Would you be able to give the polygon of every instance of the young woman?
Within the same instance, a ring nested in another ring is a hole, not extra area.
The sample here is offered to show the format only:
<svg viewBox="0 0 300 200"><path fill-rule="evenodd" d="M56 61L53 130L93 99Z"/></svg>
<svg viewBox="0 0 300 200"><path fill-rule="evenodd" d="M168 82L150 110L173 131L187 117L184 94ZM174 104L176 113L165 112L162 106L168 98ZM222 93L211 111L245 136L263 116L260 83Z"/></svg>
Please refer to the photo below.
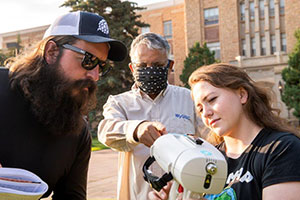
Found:
<svg viewBox="0 0 300 200"><path fill-rule="evenodd" d="M293 200L299 199L300 183L300 140L297 131L293 129L280 118L276 109L272 108L270 98L265 89L260 87L241 69L224 63L220 63L201 67L192 73L189 79L189 83L192 89L192 94L198 114L202 117L203 122L211 131L207 139L211 142L217 142L217 147L224 155L228 164L228 176L225 187L223 192L217 195L204 195L207 200L229 199L236 200L272 200L276 199ZM168 189L166 188L159 193L148 194L151 199L165 199Z"/></svg>

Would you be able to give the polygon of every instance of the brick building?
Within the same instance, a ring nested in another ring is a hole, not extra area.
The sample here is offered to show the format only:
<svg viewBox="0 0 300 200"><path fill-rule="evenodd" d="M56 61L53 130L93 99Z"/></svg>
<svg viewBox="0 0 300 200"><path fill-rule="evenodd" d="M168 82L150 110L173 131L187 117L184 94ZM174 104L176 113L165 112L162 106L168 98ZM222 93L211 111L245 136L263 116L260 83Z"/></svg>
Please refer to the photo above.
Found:
<svg viewBox="0 0 300 200"><path fill-rule="evenodd" d="M17 48L18 44L18 39L25 51L35 46L35 43L41 40L44 34L44 33L49 26L50 25L46 25L44 26L36 27L28 29L20 30L11 32L3 33L0 34L0 49L6 51L6 50Z"/></svg>
<svg viewBox="0 0 300 200"><path fill-rule="evenodd" d="M215 52L215 56L223 62L228 62L237 66L244 68L253 79L268 87L272 88L276 95L278 107L283 111L281 116L291 118L290 114L280 99L279 85L282 83L281 74L282 69L287 66L288 55L293 49L295 42L294 33L296 29L300 28L300 21L296 20L300 14L300 0L170 0L165 2L147 5L147 9L140 12L143 21L150 24L150 28L141 30L142 32L147 31L155 32L164 35L172 44L175 63L174 81L177 86L181 84L179 77L183 68L183 62L188 53L188 49L192 47L196 41L202 44L206 42L208 47ZM167 31L171 29L171 33Z"/></svg>

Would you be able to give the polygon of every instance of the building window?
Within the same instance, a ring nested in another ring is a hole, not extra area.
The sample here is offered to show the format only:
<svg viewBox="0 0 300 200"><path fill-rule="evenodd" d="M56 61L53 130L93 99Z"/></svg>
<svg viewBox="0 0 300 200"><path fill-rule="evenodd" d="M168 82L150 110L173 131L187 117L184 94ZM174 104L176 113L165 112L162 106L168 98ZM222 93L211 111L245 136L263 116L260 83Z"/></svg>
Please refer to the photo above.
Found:
<svg viewBox="0 0 300 200"><path fill-rule="evenodd" d="M11 43L6 43L7 48L10 49L12 49L15 48L13 49L18 48L20 47L18 43L16 42L9 42Z"/></svg>
<svg viewBox="0 0 300 200"><path fill-rule="evenodd" d="M260 18L264 18L264 0L260 0L259 3L259 4Z"/></svg>
<svg viewBox="0 0 300 200"><path fill-rule="evenodd" d="M170 19L169 21L165 21L163 22L164 32L164 37L167 39L171 39L172 37L172 22Z"/></svg>
<svg viewBox="0 0 300 200"><path fill-rule="evenodd" d="M275 35L271 35L271 54L274 54L276 51L276 42Z"/></svg>
<svg viewBox="0 0 300 200"><path fill-rule="evenodd" d="M142 27L141 29L141 33L145 33L150 32L150 27Z"/></svg>
<svg viewBox="0 0 300 200"><path fill-rule="evenodd" d="M212 43L208 43L206 44L210 51L216 52L215 53L215 59L220 59L220 44L219 42L216 42Z"/></svg>
<svg viewBox="0 0 300 200"><path fill-rule="evenodd" d="M281 50L285 52L286 52L286 35L287 34L283 33L281 35Z"/></svg>
<svg viewBox="0 0 300 200"><path fill-rule="evenodd" d="M242 56L245 56L246 54L246 44L245 39L242 39Z"/></svg>
<svg viewBox="0 0 300 200"><path fill-rule="evenodd" d="M269 3L269 15L271 16L275 16L275 9L274 0L270 0Z"/></svg>
<svg viewBox="0 0 300 200"><path fill-rule="evenodd" d="M254 20L255 15L255 11L254 2L250 2L250 19L253 20Z"/></svg>
<svg viewBox="0 0 300 200"><path fill-rule="evenodd" d="M204 15L205 25L218 24L219 17L219 13L218 8L208 8L210 9L205 9L204 11Z"/></svg>
<svg viewBox="0 0 300 200"><path fill-rule="evenodd" d="M261 55L266 55L266 44L265 37L261 37Z"/></svg>
<svg viewBox="0 0 300 200"><path fill-rule="evenodd" d="M283 14L281 15L285 14L285 0L280 0L280 14Z"/></svg>
<svg viewBox="0 0 300 200"><path fill-rule="evenodd" d="M255 56L256 54L255 42L255 38L251 38L251 56Z"/></svg>
<svg viewBox="0 0 300 200"><path fill-rule="evenodd" d="M243 3L240 4L240 9L241 21L244 21L245 19L245 4Z"/></svg>

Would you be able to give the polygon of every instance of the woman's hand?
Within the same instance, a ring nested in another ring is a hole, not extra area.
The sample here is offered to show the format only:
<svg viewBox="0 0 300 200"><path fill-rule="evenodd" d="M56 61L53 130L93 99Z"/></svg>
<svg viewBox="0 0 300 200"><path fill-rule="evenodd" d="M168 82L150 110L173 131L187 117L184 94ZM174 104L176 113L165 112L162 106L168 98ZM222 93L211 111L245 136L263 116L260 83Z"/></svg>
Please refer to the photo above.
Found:
<svg viewBox="0 0 300 200"><path fill-rule="evenodd" d="M151 200L167 200L169 196L170 189L172 185L172 182L168 182L166 186L164 186L159 192L152 190L154 191L149 192L148 197Z"/></svg>
<svg viewBox="0 0 300 200"><path fill-rule="evenodd" d="M148 198L151 200L168 200L169 196L169 193L173 183L171 180L170 182L168 182L166 186L165 186L158 192L154 190L150 192L149 191ZM177 195L176 200L206 200L206 198L193 198L183 199L183 192L181 192Z"/></svg>

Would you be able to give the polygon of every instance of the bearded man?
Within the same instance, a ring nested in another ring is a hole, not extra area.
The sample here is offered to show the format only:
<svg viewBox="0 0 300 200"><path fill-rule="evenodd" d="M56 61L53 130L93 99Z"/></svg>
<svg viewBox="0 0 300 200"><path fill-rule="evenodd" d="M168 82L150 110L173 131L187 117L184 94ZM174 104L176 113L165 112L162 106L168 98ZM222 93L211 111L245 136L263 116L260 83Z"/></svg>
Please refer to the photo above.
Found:
<svg viewBox="0 0 300 200"><path fill-rule="evenodd" d="M5 167L23 168L36 174L47 183L49 188L43 197L47 197L53 192L52 199L75 200L86 199L87 172L91 149L91 138L85 117L90 109L94 107L96 100L96 83L101 75L106 73L106 60L121 61L127 56L127 50L124 44L109 37L109 30L106 22L103 17L92 13L79 11L66 14L57 18L46 32L43 39L32 53L17 58L9 64L8 68L0 68L0 75L0 163Z"/></svg>
<svg viewBox="0 0 300 200"><path fill-rule="evenodd" d="M174 62L168 58L170 49L169 45L165 38L155 33L144 33L135 38L132 43L130 52L131 62L129 66L132 72L135 82L131 90L118 95L110 96L105 104L103 113L104 118L100 123L98 127L98 139L103 143L115 150L119 152L118 191L118 200L136 200L147 199L148 193L152 188L144 181L143 176L142 167L149 155L149 148L157 138L164 134L169 133L189 134L199 133L198 126L202 124L200 119L196 115L195 108L188 89L168 84L168 75L172 70ZM163 174L163 172L155 162L150 168L152 171Z"/></svg>

